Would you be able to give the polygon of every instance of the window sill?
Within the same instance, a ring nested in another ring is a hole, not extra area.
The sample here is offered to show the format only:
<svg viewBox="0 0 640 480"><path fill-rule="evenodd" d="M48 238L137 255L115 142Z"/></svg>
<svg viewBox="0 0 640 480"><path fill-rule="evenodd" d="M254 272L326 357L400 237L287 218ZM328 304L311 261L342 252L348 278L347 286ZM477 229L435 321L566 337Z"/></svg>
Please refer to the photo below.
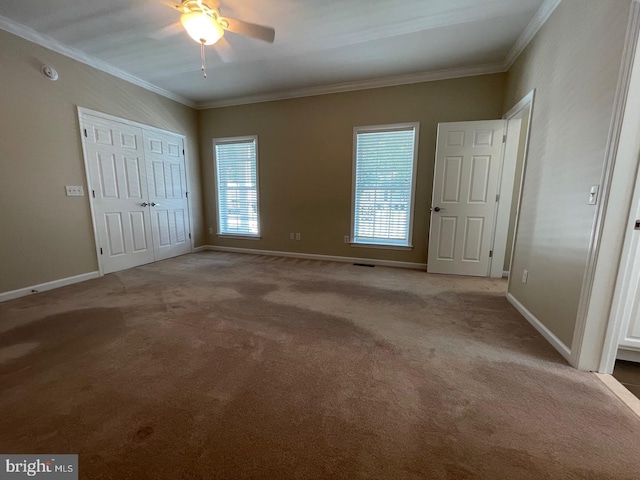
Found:
<svg viewBox="0 0 640 480"><path fill-rule="evenodd" d="M352 242L349 244L353 247L364 248L385 249L394 250L411 251L413 248L413 246L402 246L392 245L374 244L358 243Z"/></svg>
<svg viewBox="0 0 640 480"><path fill-rule="evenodd" d="M222 234L218 233L217 236L221 238L233 239L248 240L259 240L262 238L259 236L250 235L228 234Z"/></svg>

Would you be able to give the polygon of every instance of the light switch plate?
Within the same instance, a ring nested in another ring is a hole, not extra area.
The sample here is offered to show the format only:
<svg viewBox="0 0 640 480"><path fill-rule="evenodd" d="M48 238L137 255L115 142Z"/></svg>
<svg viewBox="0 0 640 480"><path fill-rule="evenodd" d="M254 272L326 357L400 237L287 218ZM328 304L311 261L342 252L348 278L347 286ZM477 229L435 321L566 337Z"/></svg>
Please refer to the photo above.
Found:
<svg viewBox="0 0 640 480"><path fill-rule="evenodd" d="M84 196L84 191L83 186L65 186L67 196Z"/></svg>

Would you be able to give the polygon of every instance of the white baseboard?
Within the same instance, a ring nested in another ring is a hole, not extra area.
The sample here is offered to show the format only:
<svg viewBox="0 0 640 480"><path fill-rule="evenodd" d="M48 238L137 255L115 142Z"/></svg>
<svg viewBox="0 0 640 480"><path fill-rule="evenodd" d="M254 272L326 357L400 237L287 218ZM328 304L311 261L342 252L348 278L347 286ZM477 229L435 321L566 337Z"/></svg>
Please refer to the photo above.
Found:
<svg viewBox="0 0 640 480"><path fill-rule="evenodd" d="M570 347L568 347L525 307L510 293L507 294L507 299L525 318L554 348L572 365L573 360Z"/></svg>
<svg viewBox="0 0 640 480"><path fill-rule="evenodd" d="M196 253L204 251L209 250L208 246L200 246L192 249L192 253Z"/></svg>
<svg viewBox="0 0 640 480"><path fill-rule="evenodd" d="M640 363L640 351L628 349L620 347L617 352L616 358L622 360Z"/></svg>
<svg viewBox="0 0 640 480"><path fill-rule="evenodd" d="M509 273L511 273L507 270L504 270L502 274L502 278L509 278Z"/></svg>
<svg viewBox="0 0 640 480"><path fill-rule="evenodd" d="M92 279L99 278L100 273L97 271L87 273L52 281L15 290L6 292L0 292L0 302L2 302L41 292L50 290L77 283Z"/></svg>
<svg viewBox="0 0 640 480"><path fill-rule="evenodd" d="M263 255L294 258L329 261L348 263L358 263L382 266L426 270L426 264L409 262L394 261L355 257L335 256L314 254L251 249L245 248L217 246L209 245L210 246L198 247L200 251L205 250L225 252L254 254L255 255Z"/></svg>

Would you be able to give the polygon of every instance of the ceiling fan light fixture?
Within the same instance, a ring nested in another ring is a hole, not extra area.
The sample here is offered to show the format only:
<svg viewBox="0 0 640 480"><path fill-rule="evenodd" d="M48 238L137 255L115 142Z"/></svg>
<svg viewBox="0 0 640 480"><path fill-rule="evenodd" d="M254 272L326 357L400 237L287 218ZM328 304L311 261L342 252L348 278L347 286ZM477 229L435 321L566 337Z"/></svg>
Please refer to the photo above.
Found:
<svg viewBox="0 0 640 480"><path fill-rule="evenodd" d="M211 45L215 43L223 36L224 32L222 28L213 17L202 11L190 11L182 14L180 21L187 32L193 40L200 44Z"/></svg>
<svg viewBox="0 0 640 480"><path fill-rule="evenodd" d="M214 9L200 0L183 0L180 6L175 6L182 14L180 20L183 27L188 34L196 43L200 44L202 77L207 78L206 67L206 58L205 46L212 45L219 41L223 36L225 30L258 39L273 44L275 37L275 32L273 28L242 21L237 19L222 17L218 9L219 0L215 0Z"/></svg>

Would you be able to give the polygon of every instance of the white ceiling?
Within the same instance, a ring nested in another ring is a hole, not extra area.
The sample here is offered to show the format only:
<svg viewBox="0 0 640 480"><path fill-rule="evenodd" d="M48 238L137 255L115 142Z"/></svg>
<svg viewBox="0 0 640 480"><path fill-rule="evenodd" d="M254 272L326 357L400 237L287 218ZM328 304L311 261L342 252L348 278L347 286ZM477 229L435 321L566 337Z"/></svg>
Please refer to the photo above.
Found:
<svg viewBox="0 0 640 480"><path fill-rule="evenodd" d="M221 0L221 15L274 27L276 31L275 44L270 44L228 32L220 43L207 48L208 79L202 78L200 71L200 48L179 26L179 11L172 7L180 0L1 0L0 9L0 27L129 79L139 79L150 88L196 106L221 105L271 97L276 98L334 89L351 89L372 79L384 78L389 84L409 83L439 72L440 76L459 76L468 72L501 71L507 66L514 51L548 15L558 0L280 0Z"/></svg>

